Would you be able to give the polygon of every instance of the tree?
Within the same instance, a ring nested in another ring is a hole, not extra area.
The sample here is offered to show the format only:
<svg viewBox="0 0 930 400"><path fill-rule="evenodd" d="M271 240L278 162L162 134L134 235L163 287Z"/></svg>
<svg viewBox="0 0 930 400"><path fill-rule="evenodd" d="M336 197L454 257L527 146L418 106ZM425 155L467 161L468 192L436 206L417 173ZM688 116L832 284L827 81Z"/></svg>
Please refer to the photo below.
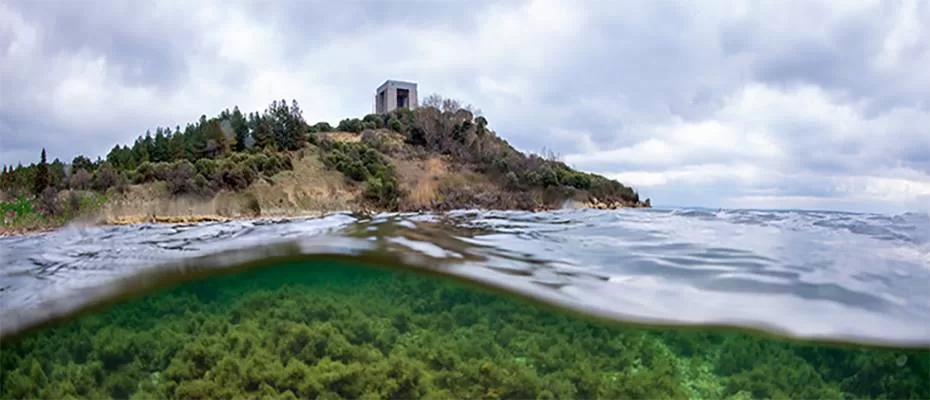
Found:
<svg viewBox="0 0 930 400"><path fill-rule="evenodd" d="M123 179L122 175L115 171L109 163L103 162L100 167L95 173L93 177L92 184L97 191L104 192L113 187L120 187L123 183Z"/></svg>
<svg viewBox="0 0 930 400"><path fill-rule="evenodd" d="M65 183L65 174L64 165L57 157L53 162L49 164L49 185L53 187L59 188L63 188Z"/></svg>
<svg viewBox="0 0 930 400"><path fill-rule="evenodd" d="M230 141L221 128L220 121L215 119L213 119L205 124L205 139L204 156L211 158L218 158L229 152L230 146Z"/></svg>
<svg viewBox="0 0 930 400"><path fill-rule="evenodd" d="M235 106L230 118L230 122L235 134L236 143L235 146L235 151L240 152L246 150L246 139L249 134L249 128L247 120L239 110L238 106Z"/></svg>
<svg viewBox="0 0 930 400"><path fill-rule="evenodd" d="M137 165L134 159L132 152L128 146L121 146L117 145L106 155L106 161L108 162L116 168L126 170L135 169Z"/></svg>
<svg viewBox="0 0 930 400"><path fill-rule="evenodd" d="M90 172L94 172L94 165L92 161L88 158L82 155L78 155L72 160L71 165L71 170L79 169L83 169Z"/></svg>
<svg viewBox="0 0 930 400"><path fill-rule="evenodd" d="M185 159L185 141L184 134L181 133L179 125L178 127L177 125L175 133L171 137L169 142L170 161L179 161Z"/></svg>
<svg viewBox="0 0 930 400"><path fill-rule="evenodd" d="M165 132L162 128L157 128L156 131L151 157L152 161L157 162L165 162L170 161L169 139ZM167 133L170 135L170 129Z"/></svg>
<svg viewBox="0 0 930 400"><path fill-rule="evenodd" d="M140 136L135 141L131 150L132 158L134 160L134 164L137 165L150 161L150 157L149 148L144 137Z"/></svg>
<svg viewBox="0 0 930 400"><path fill-rule="evenodd" d="M206 142L204 131L206 124L205 116L201 116L201 123L195 124L188 124L184 132L185 148L186 158L193 163L205 156Z"/></svg>
<svg viewBox="0 0 930 400"><path fill-rule="evenodd" d="M276 142L273 130L272 129L271 122L266 118L255 113L250 118L250 124L253 125L252 134L255 147L261 149L276 149Z"/></svg>
<svg viewBox="0 0 930 400"><path fill-rule="evenodd" d="M68 187L73 190L88 190L90 187L92 176L84 169L72 170L71 175L68 180Z"/></svg>
<svg viewBox="0 0 930 400"><path fill-rule="evenodd" d="M12 166L8 171L8 167L4 164L2 171L0 174L0 189L7 190L10 188L12 180Z"/></svg>
<svg viewBox="0 0 930 400"><path fill-rule="evenodd" d="M302 112L296 100L293 100L289 107L286 101L282 99L281 101L273 101L264 112L262 119L268 123L276 143L278 147L284 150L296 150L302 147L305 143L307 138L308 126L306 122L303 118Z"/></svg>
<svg viewBox="0 0 930 400"><path fill-rule="evenodd" d="M46 150L43 148L41 152L40 161L37 167L36 173L34 179L34 193L39 196L45 188L49 186L50 179L48 165L46 155Z"/></svg>

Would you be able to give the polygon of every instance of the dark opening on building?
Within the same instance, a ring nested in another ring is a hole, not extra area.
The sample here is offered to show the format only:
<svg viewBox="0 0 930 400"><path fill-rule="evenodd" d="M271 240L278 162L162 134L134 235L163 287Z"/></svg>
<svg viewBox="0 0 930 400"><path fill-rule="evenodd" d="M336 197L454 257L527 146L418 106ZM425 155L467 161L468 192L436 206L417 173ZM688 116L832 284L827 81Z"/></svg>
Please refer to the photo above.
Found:
<svg viewBox="0 0 930 400"><path fill-rule="evenodd" d="M402 89L398 88L396 91L396 108L408 108L409 100L409 89Z"/></svg>

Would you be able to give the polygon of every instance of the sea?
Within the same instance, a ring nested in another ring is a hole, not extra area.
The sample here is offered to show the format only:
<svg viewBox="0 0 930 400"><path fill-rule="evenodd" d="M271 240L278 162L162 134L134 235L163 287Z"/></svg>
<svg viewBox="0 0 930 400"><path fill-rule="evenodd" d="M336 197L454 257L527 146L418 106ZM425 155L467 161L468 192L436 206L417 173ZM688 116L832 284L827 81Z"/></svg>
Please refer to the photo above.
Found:
<svg viewBox="0 0 930 400"><path fill-rule="evenodd" d="M892 215L793 210L789 211L682 209L571 209L549 212L463 210L445 213L331 214L313 218L263 219L176 225L68 226L59 230L0 239L0 398L617 398L652 399L849 398L930 399L930 215L914 213Z"/></svg>

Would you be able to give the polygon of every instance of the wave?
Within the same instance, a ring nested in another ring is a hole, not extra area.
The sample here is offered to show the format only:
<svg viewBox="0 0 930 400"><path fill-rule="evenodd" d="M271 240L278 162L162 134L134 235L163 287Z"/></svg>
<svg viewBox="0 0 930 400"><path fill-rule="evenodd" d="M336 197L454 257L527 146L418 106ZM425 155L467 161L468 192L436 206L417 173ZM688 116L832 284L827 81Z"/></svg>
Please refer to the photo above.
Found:
<svg viewBox="0 0 930 400"><path fill-rule="evenodd" d="M930 282L929 219L921 213L890 216L808 211L720 210L579 210L543 213L463 210L442 214L385 214L363 216L340 213L317 219L235 221L194 225L74 226L55 232L0 239L2 339L115 302L187 281L298 260L344 260L394 269L403 269L484 286L580 314L635 324L670 326L715 326L752 330L798 339L912 347L930 347L930 300L926 294L926 282Z"/></svg>

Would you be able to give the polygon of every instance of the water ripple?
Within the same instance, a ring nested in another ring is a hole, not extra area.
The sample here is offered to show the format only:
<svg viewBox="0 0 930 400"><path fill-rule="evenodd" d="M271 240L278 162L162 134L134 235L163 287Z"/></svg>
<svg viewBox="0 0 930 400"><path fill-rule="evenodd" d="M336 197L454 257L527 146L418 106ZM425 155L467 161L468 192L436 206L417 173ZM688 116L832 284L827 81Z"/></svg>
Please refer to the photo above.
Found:
<svg viewBox="0 0 930 400"><path fill-rule="evenodd" d="M336 213L321 219L240 221L191 225L145 225L114 227L69 227L60 231L0 239L0 308L4 314L0 334L8 334L132 292L148 291L162 281L185 279L205 273L272 262L275 257L348 257L389 267L401 267L466 279L577 312L638 323L724 325L765 330L794 337L911 346L930 346L930 218L924 214L878 215L803 211L656 209L611 211L575 210L542 213L462 210L443 214L383 214L367 217Z"/></svg>

